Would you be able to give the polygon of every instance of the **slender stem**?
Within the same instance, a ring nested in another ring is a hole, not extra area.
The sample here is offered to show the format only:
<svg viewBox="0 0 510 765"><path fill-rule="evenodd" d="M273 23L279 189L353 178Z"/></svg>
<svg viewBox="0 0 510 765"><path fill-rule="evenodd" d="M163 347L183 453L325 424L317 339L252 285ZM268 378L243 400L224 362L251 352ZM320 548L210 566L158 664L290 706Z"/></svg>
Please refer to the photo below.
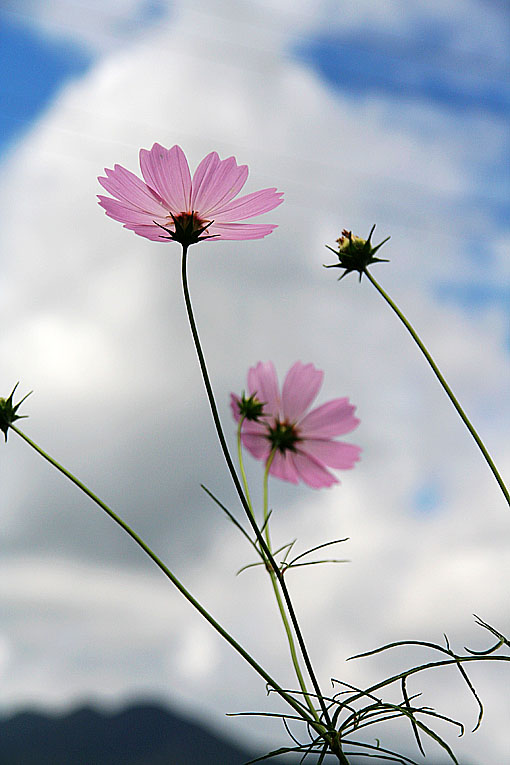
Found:
<svg viewBox="0 0 510 765"><path fill-rule="evenodd" d="M306 708L278 685L278 684L227 631L223 628L191 594L177 578L143 540L123 520L83 483L48 454L25 434L11 423L10 428L46 460L90 498L95 503L136 542L180 592L209 623L252 667L283 699L299 713L301 717L315 729L320 735L324 735L324 727L309 717Z"/></svg>
<svg viewBox="0 0 510 765"><path fill-rule="evenodd" d="M364 273L402 322L411 335L422 352L444 390L481 451L501 490L508 504L510 505L510 494L486 447L456 398L427 349L410 323L389 296L378 283L369 271L365 269Z"/></svg>
<svg viewBox="0 0 510 765"><path fill-rule="evenodd" d="M184 298L190 326L214 423L225 461L241 503L260 545L279 580L287 607L306 667L322 710L323 716L328 728L331 729L331 719L311 663L304 640L287 587L282 574L266 544L264 539L252 515L231 458L222 428L200 341L195 321L189 292L187 276L187 246L183 245L181 274Z"/></svg>
<svg viewBox="0 0 510 765"><path fill-rule="evenodd" d="M244 462L242 452L242 445L241 438L242 426L245 419L244 414L239 421L237 431L237 439L238 461L246 499L251 515L254 519L253 507L251 501L247 479L244 467Z"/></svg>
<svg viewBox="0 0 510 765"><path fill-rule="evenodd" d="M291 629L282 600L279 588L278 581L271 566L268 570L279 610L286 634L292 661L295 671L297 679L305 700L312 714L319 723L319 717L308 692L301 670ZM263 517L266 543L269 550L272 552L270 532L269 526L268 483L269 472L275 453L274 447L267 460L264 473L263 486Z"/></svg>
<svg viewBox="0 0 510 765"><path fill-rule="evenodd" d="M298 682L307 704L315 719L320 722L319 716L312 702L302 674L298 659L293 635L282 600L277 579L272 566L267 564L267 560L263 550L258 551L268 571L289 646L292 661ZM268 479L270 467L274 457L274 449L266 461L263 484L263 525L267 547L272 552L269 528L268 489ZM255 520L244 464L241 435L242 425L246 417L242 416L239 421L237 431L237 446L239 467L245 494L252 516Z"/></svg>

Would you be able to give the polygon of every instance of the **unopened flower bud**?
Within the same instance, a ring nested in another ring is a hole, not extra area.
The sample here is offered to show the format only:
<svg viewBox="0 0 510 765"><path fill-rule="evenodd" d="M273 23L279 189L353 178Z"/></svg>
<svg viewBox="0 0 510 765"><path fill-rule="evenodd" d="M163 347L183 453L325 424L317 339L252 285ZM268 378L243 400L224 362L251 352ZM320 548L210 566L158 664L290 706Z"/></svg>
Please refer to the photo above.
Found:
<svg viewBox="0 0 510 765"><path fill-rule="evenodd" d="M26 394L17 404L13 404L13 395L19 383L17 383L8 398L0 397L0 429L4 434L6 442L7 440L7 433L10 426L17 420L26 417L26 415L18 415L17 411L22 402L27 398L30 393Z"/></svg>
<svg viewBox="0 0 510 765"><path fill-rule="evenodd" d="M242 398L237 400L240 416L249 421L258 421L263 414L264 403L259 401L254 393L247 398L243 391Z"/></svg>
<svg viewBox="0 0 510 765"><path fill-rule="evenodd" d="M338 251L326 245L328 249L335 253L339 259L339 263L324 266L330 268L341 268L345 269L339 278L340 279L352 271L357 271L360 275L360 280L367 267L373 263L378 262L388 262L387 259L375 258L375 254L378 250L390 237L388 237L380 243L374 247L371 242L371 238L375 228L375 223L366 240L357 236L353 236L351 231L344 229L341 236L337 239Z"/></svg>

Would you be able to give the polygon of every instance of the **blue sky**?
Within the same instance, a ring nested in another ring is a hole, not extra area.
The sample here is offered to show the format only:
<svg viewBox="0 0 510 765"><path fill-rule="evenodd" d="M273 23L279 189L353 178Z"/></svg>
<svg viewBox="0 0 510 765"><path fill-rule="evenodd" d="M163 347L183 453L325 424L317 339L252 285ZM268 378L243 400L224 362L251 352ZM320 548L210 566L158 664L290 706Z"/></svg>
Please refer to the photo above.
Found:
<svg viewBox="0 0 510 765"><path fill-rule="evenodd" d="M495 40L493 46L481 50L462 50L451 45L449 26L445 23L424 20L405 36L374 29L330 33L320 32L307 38L303 36L294 47L294 53L320 75L333 88L356 99L380 95L394 97L405 103L433 103L455 113L462 123L462 115L470 111L491 115L497 120L508 121L510 114L510 33ZM3 7L0 11L0 92L4 106L0 118L0 151L30 123L70 78L81 75L93 62L98 52L65 38L65 28L57 35L44 34L27 15L13 13ZM126 28L154 23L164 15L159 2L146 2L138 18L123 24ZM508 168L501 167L493 181L496 189L500 181L502 195L508 192ZM501 4L502 24L505 19L505 5ZM506 206L498 214L509 213Z"/></svg>
<svg viewBox="0 0 510 765"><path fill-rule="evenodd" d="M507 34L483 50L463 49L451 44L451 30L446 22L424 21L405 37L382 31L361 29L357 31L322 33L300 43L295 52L335 90L343 95L348 94L354 101L368 97L389 98L402 105L424 105L450 114L461 132L465 121L474 115L482 115L506 131L510 122L510 14L506 8ZM466 255L474 258L481 266L480 278L476 283L444 282L438 285L436 293L439 299L454 301L472 313L496 303L508 311L509 324L508 341L510 350L510 284L495 283L491 273L491 251L482 245L479 237L473 237L466 250ZM510 138L504 152L492 165L485 165L483 169L486 178L480 178L479 192L472 204L482 206L495 224L505 226L510 218ZM503 25L505 20L505 8L501 5ZM398 113L389 118L398 123Z"/></svg>
<svg viewBox="0 0 510 765"><path fill-rule="evenodd" d="M69 79L85 72L91 62L91 56L85 49L60 39L50 38L36 31L32 26L16 20L12 15L0 9L0 95L2 106L0 113L0 154L23 135Z"/></svg>

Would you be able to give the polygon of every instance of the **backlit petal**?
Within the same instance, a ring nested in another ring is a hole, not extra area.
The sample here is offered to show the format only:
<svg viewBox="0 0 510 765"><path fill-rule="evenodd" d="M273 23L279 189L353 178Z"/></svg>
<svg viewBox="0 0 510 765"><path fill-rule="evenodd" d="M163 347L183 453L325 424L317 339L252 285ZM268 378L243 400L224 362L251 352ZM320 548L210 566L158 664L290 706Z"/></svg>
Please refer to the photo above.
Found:
<svg viewBox="0 0 510 765"><path fill-rule="evenodd" d="M301 418L317 395L322 384L324 374L312 364L304 364L298 361L291 368L287 374L283 385L282 394L282 403L284 419L288 422L296 422Z"/></svg>
<svg viewBox="0 0 510 765"><path fill-rule="evenodd" d="M342 435L350 432L358 426L359 420L354 415L355 407L349 403L349 398L339 398L326 403L314 409L305 416L301 421L299 425L300 433L307 437L325 438L329 437Z"/></svg>
<svg viewBox="0 0 510 765"><path fill-rule="evenodd" d="M237 240L235 241L260 239L271 233L277 226L276 224L253 224L231 223L215 223L208 228L207 233L215 236L207 241L223 240Z"/></svg>
<svg viewBox="0 0 510 765"><path fill-rule="evenodd" d="M333 468L340 469L348 469L353 468L355 464L360 458L361 448L355 445L331 440L307 439L301 444L304 451L326 465Z"/></svg>
<svg viewBox="0 0 510 765"><path fill-rule="evenodd" d="M306 484L312 488L326 488L338 482L334 475L328 471L325 465L311 455L299 450L292 454L292 460L301 480Z"/></svg>
<svg viewBox="0 0 510 765"><path fill-rule="evenodd" d="M204 219L216 219L216 209L227 204L233 197L237 195L245 183L248 176L248 169L246 165L238 166L234 157L221 161L215 151L204 158L197 168L193 177L192 186L192 209L200 213ZM228 221L236 220L236 218L227 218Z"/></svg>
<svg viewBox="0 0 510 765"><path fill-rule="evenodd" d="M106 177L98 177L100 183L106 191L119 200L126 202L146 211L155 214L164 214L165 209L162 200L154 193L150 190L144 182L135 175L120 165L115 165L113 169L105 169Z"/></svg>
<svg viewBox="0 0 510 765"><path fill-rule="evenodd" d="M243 220L269 211L280 205L283 201L283 194L278 192L275 188L268 188L238 198L220 207L215 207L211 214L215 221L220 223L225 220L228 221L234 221Z"/></svg>
<svg viewBox="0 0 510 765"><path fill-rule="evenodd" d="M191 177L188 164L184 153L180 147L176 145L168 150L156 142L150 150L140 149L140 165L145 182L160 195L172 213L191 212Z"/></svg>
<svg viewBox="0 0 510 765"><path fill-rule="evenodd" d="M272 362L260 362L254 367L250 368L248 375L248 390L251 395L255 394L258 400L264 404L264 414L278 417L280 410L280 399L278 379L275 368Z"/></svg>
<svg viewBox="0 0 510 765"><path fill-rule="evenodd" d="M291 452L287 452L283 454L277 451L274 456L270 469L270 474L279 478L282 480L296 484L299 483L300 476L293 463Z"/></svg>

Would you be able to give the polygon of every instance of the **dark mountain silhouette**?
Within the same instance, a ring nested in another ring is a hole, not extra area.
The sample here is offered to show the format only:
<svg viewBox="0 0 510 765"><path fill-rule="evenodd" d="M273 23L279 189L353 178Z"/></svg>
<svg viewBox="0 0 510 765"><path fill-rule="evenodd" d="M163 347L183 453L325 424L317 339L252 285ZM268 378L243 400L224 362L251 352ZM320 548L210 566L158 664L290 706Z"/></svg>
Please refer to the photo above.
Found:
<svg viewBox="0 0 510 765"><path fill-rule="evenodd" d="M160 706L152 704L133 706L111 714L87 707L81 708L65 715L53 715L31 711L20 712L0 722L0 765L241 765L255 756L186 719L180 717Z"/></svg>
<svg viewBox="0 0 510 765"><path fill-rule="evenodd" d="M157 704L135 704L118 712L108 713L89 707L83 707L64 715L50 714L39 711L24 711L0 721L0 765L243 765L258 754L246 751L225 739ZM361 765L383 765L388 759L364 758L359 755L352 759ZM287 755L267 761L288 765L300 762L301 755L291 757ZM439 760L427 758L427 765L439 765ZM283 740L282 745L290 745L290 740ZM318 758L310 757L310 765Z"/></svg>

